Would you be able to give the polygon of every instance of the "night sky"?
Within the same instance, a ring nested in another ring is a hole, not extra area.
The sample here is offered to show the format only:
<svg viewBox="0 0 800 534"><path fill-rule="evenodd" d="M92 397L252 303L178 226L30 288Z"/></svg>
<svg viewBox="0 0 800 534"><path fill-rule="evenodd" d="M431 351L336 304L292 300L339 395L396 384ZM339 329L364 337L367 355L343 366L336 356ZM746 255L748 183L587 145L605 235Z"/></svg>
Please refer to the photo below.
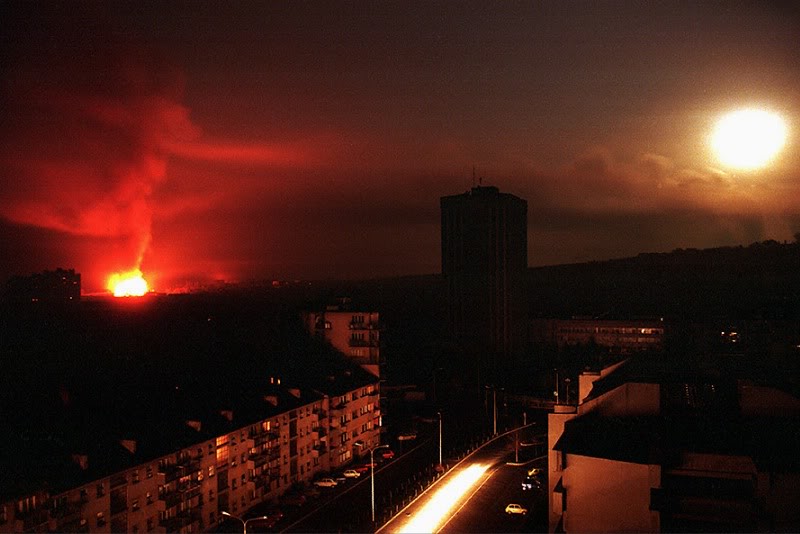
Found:
<svg viewBox="0 0 800 534"><path fill-rule="evenodd" d="M466 192L477 180L528 200L530 266L599 260L683 248L747 244L768 239L792 240L800 225L800 13L779 2L571 1L229 2L2 2L0 19L3 72L0 159L0 275L4 277L59 267L78 269L86 292L102 290L110 273L139 266L154 289L166 292L209 280L361 278L440 272L439 196ZM733 171L718 162L708 143L714 123L725 112L745 107L765 108L782 116L788 126L788 141L771 165L756 171Z"/></svg>

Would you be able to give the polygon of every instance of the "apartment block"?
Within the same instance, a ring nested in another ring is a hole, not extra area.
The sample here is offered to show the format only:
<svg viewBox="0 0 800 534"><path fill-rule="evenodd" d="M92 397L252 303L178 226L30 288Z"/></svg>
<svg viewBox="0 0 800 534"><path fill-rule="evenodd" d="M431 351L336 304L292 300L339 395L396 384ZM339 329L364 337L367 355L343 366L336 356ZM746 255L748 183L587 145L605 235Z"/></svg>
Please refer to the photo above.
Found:
<svg viewBox="0 0 800 534"><path fill-rule="evenodd" d="M616 354L629 354L642 351L658 351L664 348L666 326L663 320L619 319L575 318L566 319L535 319L531 321L530 338L532 342L556 346L560 349L566 347L595 345Z"/></svg>
<svg viewBox="0 0 800 534"><path fill-rule="evenodd" d="M148 428L137 431L135 424L117 434L110 429L102 435L86 437L91 446L74 453L64 444L45 439L35 443L30 439L20 440L19 446L30 448L20 452L19 478L4 480L0 492L0 532L183 532L214 531L220 522L222 511L240 515L255 504L276 500L295 483L308 483L321 473L340 469L369 447L379 444L380 411L377 379L354 365L313 379L301 387L287 387L275 376L260 391L245 395L224 408L180 421L164 421L154 416Z"/></svg>
<svg viewBox="0 0 800 534"><path fill-rule="evenodd" d="M382 364L381 353L381 332L382 328L379 312L355 309L351 309L350 303L347 298L336 304L328 305L324 311L306 313L303 318L309 332L313 335L328 342L336 349L366 370L379 378Z"/></svg>

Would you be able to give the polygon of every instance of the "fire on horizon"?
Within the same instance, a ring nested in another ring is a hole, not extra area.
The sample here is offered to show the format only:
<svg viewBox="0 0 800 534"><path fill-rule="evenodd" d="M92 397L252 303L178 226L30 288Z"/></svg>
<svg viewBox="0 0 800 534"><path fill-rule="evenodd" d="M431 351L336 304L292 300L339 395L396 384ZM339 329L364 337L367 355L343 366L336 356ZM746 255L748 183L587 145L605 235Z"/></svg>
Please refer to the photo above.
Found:
<svg viewBox="0 0 800 534"><path fill-rule="evenodd" d="M144 296L148 291L148 284L144 277L142 272L138 269L134 269L130 271L120 273L116 273L110 276L107 285L107 289L112 292L114 297L135 297Z"/></svg>

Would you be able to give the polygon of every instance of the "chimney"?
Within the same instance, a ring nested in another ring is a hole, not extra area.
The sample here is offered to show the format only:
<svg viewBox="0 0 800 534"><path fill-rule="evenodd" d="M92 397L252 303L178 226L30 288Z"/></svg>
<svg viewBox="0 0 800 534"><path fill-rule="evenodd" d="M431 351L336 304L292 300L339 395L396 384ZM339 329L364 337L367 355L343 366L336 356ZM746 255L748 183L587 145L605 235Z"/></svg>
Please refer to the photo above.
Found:
<svg viewBox="0 0 800 534"><path fill-rule="evenodd" d="M274 406L278 406L278 399L277 395L264 395L264 400Z"/></svg>
<svg viewBox="0 0 800 534"><path fill-rule="evenodd" d="M88 470L88 464L89 460L88 455L84 454L72 454L72 460L83 470Z"/></svg>
<svg viewBox="0 0 800 534"><path fill-rule="evenodd" d="M130 454L135 454L136 450L137 443L135 440L129 439L122 439L124 440L120 440L120 445L127 450Z"/></svg>
<svg viewBox="0 0 800 534"><path fill-rule="evenodd" d="M231 410L220 410L220 415L222 415L227 421L231 422L233 419L233 411Z"/></svg>
<svg viewBox="0 0 800 534"><path fill-rule="evenodd" d="M197 420L186 420L186 425L191 428L198 432L200 432L201 428L201 422Z"/></svg>
<svg viewBox="0 0 800 534"><path fill-rule="evenodd" d="M295 397L299 399L301 395L301 393L300 389L296 388L289 388L288 391L291 394Z"/></svg>

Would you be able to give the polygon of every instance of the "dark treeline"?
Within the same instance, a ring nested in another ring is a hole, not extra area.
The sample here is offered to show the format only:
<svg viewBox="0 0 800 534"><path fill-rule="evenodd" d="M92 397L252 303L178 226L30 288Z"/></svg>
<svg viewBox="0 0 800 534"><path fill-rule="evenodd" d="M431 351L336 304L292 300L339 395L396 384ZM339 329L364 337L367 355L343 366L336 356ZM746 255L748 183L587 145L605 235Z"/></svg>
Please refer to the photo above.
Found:
<svg viewBox="0 0 800 534"><path fill-rule="evenodd" d="M752 318L797 318L800 312L800 243L782 244L774 240L744 246L707 249L679 249L669 253L650 253L624 259L530 269L529 288L530 313L534 317L567 317L576 315L633 317L638 316L702 319L713 317Z"/></svg>

